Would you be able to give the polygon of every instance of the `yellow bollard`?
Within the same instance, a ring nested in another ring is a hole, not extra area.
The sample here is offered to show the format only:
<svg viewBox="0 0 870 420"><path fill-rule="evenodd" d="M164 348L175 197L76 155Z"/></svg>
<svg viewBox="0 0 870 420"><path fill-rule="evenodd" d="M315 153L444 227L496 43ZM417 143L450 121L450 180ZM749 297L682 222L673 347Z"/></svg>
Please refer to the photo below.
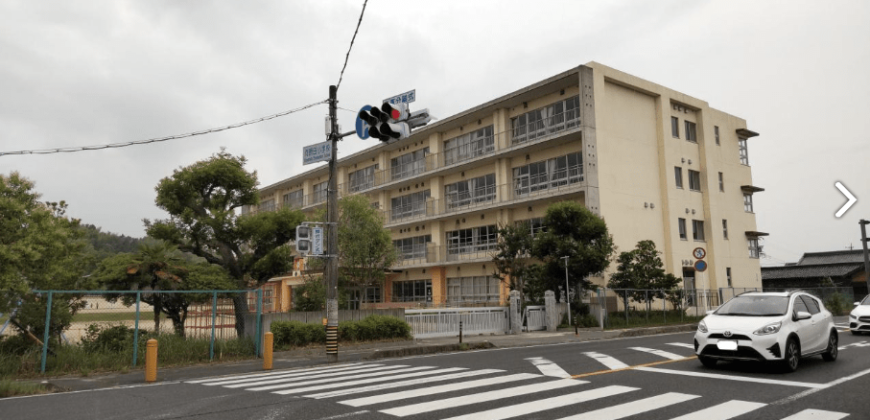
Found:
<svg viewBox="0 0 870 420"><path fill-rule="evenodd" d="M155 382L157 378L157 363L158 341L152 338L147 341L146 348L145 378L145 382Z"/></svg>
<svg viewBox="0 0 870 420"><path fill-rule="evenodd" d="M263 370L271 370L273 366L273 333L269 332L265 332L265 339L263 355Z"/></svg>

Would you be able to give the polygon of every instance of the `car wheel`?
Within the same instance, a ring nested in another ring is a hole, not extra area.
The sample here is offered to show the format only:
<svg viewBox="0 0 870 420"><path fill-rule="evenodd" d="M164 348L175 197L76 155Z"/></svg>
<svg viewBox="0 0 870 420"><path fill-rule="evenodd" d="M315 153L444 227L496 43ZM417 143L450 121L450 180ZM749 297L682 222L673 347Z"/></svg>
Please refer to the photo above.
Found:
<svg viewBox="0 0 870 420"><path fill-rule="evenodd" d="M800 358L800 347L797 341L793 338L789 338L785 346L785 351L783 360L782 365L783 369L787 372L793 372L797 370L799 364Z"/></svg>
<svg viewBox="0 0 870 420"><path fill-rule="evenodd" d="M699 359L704 366L710 368L712 368L716 366L717 362L717 360L713 358L703 356L699 356Z"/></svg>
<svg viewBox="0 0 870 420"><path fill-rule="evenodd" d="M838 337L836 333L832 331L829 337L827 350L822 354L823 360L828 361L835 361L838 356Z"/></svg>

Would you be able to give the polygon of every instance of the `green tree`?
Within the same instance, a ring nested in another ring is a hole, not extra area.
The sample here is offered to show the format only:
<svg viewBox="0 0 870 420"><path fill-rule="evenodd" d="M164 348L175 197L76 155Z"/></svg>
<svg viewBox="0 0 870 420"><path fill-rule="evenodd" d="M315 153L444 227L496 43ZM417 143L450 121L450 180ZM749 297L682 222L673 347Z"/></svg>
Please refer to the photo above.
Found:
<svg viewBox="0 0 870 420"><path fill-rule="evenodd" d="M538 281L542 282L547 290L559 290L565 283L565 261L562 257L568 256L568 275L570 283L581 290L594 287L587 277L602 272L608 267L615 248L612 238L603 219L593 213L579 203L571 201L553 203L547 208L543 223L546 230L537 235L532 247L532 256L542 262L542 269ZM574 299L580 299L580 293L576 293Z"/></svg>
<svg viewBox="0 0 870 420"><path fill-rule="evenodd" d="M34 191L34 183L13 171L9 176L0 175L0 292L0 313L18 312L14 324L21 334L34 334L41 337L45 330L46 296L29 293L33 289L42 290L76 289L82 280L84 269L84 260L82 256L83 243L79 226L79 220L66 217L67 204L63 202L39 202L40 195ZM49 331L55 336L68 327L76 311L84 306L80 295L53 295Z"/></svg>
<svg viewBox="0 0 870 420"><path fill-rule="evenodd" d="M312 276L306 275L303 281L303 285L299 287L294 287L293 293L294 305L294 309L301 311L320 311L325 308L326 294L326 287L323 280L323 276Z"/></svg>
<svg viewBox="0 0 870 420"><path fill-rule="evenodd" d="M172 176L162 179L156 188L157 194L156 205L170 214L170 219L153 221L144 220L148 236L169 242L183 251L191 253L225 269L233 280L236 289L250 289L265 283L267 279L292 270L293 252L288 243L295 239L295 228L305 218L300 211L284 208L271 212L264 212L251 215L236 215L238 208L259 203L257 173L245 170L246 159L242 156L234 156L222 150L206 159L174 171ZM240 294L233 297L237 334L244 336L245 318L249 312L246 295Z"/></svg>
<svg viewBox="0 0 870 420"><path fill-rule="evenodd" d="M511 290L517 290L520 294L520 302L525 302L525 292L527 280L533 274L529 269L531 262L530 258L533 245L533 238L529 221L524 221L517 224L509 224L500 226L498 231L499 239L493 259L495 270L493 276L503 282L507 282Z"/></svg>
<svg viewBox="0 0 870 420"><path fill-rule="evenodd" d="M666 273L663 267L663 263L660 257L661 253L656 248L654 241L650 240L640 240L633 250L621 253L617 259L617 272L612 274L607 286L617 289L639 289L631 294L632 298L639 302L645 302L649 311L652 300L665 298L665 292L674 289L681 281L671 273ZM626 301L629 293L624 293Z"/></svg>
<svg viewBox="0 0 870 420"><path fill-rule="evenodd" d="M194 262L187 258L174 246L158 241L151 243L146 242L140 245L138 252L117 254L102 261L94 276L99 285L110 290L137 290L145 292L141 294L141 300L153 307L155 331L160 331L160 313L165 314L172 321L175 333L183 337L185 333L184 326L190 305L209 301L213 296L209 294L171 293L157 293L163 291L232 289L234 285L232 280L221 267L201 262ZM135 303L135 294L116 294L107 296L107 301L114 302L120 299L127 307Z"/></svg>

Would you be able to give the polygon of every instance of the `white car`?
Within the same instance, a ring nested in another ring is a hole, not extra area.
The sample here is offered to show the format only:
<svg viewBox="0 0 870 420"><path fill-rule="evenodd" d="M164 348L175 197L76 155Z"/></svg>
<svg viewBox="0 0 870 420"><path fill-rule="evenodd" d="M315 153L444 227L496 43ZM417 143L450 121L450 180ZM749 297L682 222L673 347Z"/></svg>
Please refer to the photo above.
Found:
<svg viewBox="0 0 870 420"><path fill-rule="evenodd" d="M855 302L855 307L849 316L849 327L853 335L857 335L861 332L870 332L870 295L868 295L860 302Z"/></svg>
<svg viewBox="0 0 870 420"><path fill-rule="evenodd" d="M801 358L820 354L827 362L836 360L838 353L838 335L833 323L833 316L815 296L798 291L772 293L750 292L734 297L700 321L694 340L695 351L703 366L712 367L720 360L775 361L787 371L795 371Z"/></svg>

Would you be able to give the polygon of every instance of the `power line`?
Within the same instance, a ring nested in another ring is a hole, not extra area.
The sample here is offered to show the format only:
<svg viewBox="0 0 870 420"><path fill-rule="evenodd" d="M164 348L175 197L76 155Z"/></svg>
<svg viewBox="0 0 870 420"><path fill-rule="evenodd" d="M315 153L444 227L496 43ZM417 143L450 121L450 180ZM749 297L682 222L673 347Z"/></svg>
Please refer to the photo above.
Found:
<svg viewBox="0 0 870 420"><path fill-rule="evenodd" d="M362 9L357 26L351 41L346 57L343 68L342 68L339 80L336 86L336 92L340 86L349 58L350 53L352 49L354 41L362 21L366 5L368 0L365 0Z"/></svg>
<svg viewBox="0 0 870 420"><path fill-rule="evenodd" d="M90 146L69 147L35 150L26 150L7 152L0 152L0 157L8 155L44 154L67 153L125 147L135 145L146 144L165 141L197 136L224 131L249 125L265 121L284 116L322 104L327 103L328 99L312 104L263 117L247 121L216 128L209 129L177 135L120 143Z"/></svg>

